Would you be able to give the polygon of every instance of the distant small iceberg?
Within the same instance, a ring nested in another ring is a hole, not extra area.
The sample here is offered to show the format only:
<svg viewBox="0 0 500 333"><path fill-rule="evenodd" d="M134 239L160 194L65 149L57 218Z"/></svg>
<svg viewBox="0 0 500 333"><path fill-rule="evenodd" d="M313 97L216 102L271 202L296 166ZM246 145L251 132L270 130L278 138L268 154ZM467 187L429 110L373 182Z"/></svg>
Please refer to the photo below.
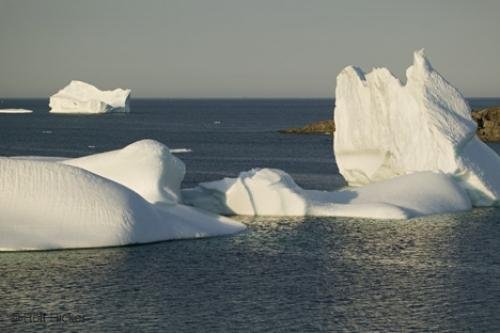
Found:
<svg viewBox="0 0 500 333"><path fill-rule="evenodd" d="M192 149L186 148L173 148L175 149L170 149L170 153L178 154L181 153L191 153L192 151Z"/></svg>
<svg viewBox="0 0 500 333"><path fill-rule="evenodd" d="M9 114L22 114L33 113L33 111L32 110L24 109L0 109L0 113Z"/></svg>
<svg viewBox="0 0 500 333"><path fill-rule="evenodd" d="M90 84L80 81L73 80L65 87L50 97L49 105L51 109L51 113L95 114L114 112L130 112L130 99L131 89L117 89L110 91L102 91Z"/></svg>

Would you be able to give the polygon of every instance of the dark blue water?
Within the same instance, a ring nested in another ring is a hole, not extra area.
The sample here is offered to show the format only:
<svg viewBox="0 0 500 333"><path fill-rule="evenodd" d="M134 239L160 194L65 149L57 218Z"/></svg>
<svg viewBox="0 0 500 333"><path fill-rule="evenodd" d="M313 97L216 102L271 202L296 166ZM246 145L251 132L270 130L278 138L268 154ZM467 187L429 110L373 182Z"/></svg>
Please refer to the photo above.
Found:
<svg viewBox="0 0 500 333"><path fill-rule="evenodd" d="M128 114L84 115L48 115L48 100L4 100L2 107L22 107L34 110L34 114L2 114L0 118L0 155L38 155L75 157L118 148L147 137L167 144L171 148L189 148L193 153L180 155L188 168L184 186L191 186L201 181L220 179L226 176L235 176L241 171L264 166L285 169L301 182L304 174L324 175L327 179L318 179L318 186L330 186L337 169L333 160L330 136L289 136L277 133L278 129L302 125L307 123L332 117L333 100L139 100L132 103L133 112Z"/></svg>
<svg viewBox="0 0 500 333"><path fill-rule="evenodd" d="M196 240L173 241L133 247L45 252L0 253L0 332L47 330L56 331L129 332L256 331L499 331L500 325L500 209L490 208L459 214L442 215L403 221L386 221L340 218L238 218L249 226L247 231L235 236ZM333 100L135 100L132 106L133 113L89 116L48 115L47 100L3 100L0 108L21 107L36 110L33 114L12 115L0 114L0 155L79 156L121 147L136 140L152 137L174 148L190 148L193 152L179 155L187 165L186 186L235 174L253 167L276 167L291 173L302 186L309 188L331 188L339 183L329 136L293 136L276 133L277 129L296 126L332 117ZM500 104L500 100L470 100L473 108ZM41 317L39 313L47 313L44 323L29 322Z"/></svg>

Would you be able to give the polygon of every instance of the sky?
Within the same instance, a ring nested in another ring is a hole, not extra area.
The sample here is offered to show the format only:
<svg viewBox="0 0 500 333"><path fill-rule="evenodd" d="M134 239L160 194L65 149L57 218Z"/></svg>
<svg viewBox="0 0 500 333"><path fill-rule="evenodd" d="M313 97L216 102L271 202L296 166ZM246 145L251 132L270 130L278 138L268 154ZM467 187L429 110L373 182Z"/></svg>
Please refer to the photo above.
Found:
<svg viewBox="0 0 500 333"><path fill-rule="evenodd" d="M500 97L500 0L348 0L344 1L328 0L77 0L0 0L0 97L49 97L73 79L83 80L103 89L130 88L134 97L196 98L215 97L334 97L336 75L347 65L356 65L366 70L376 67L387 67L404 82L404 70L411 64L413 51L424 47L433 66L468 97Z"/></svg>

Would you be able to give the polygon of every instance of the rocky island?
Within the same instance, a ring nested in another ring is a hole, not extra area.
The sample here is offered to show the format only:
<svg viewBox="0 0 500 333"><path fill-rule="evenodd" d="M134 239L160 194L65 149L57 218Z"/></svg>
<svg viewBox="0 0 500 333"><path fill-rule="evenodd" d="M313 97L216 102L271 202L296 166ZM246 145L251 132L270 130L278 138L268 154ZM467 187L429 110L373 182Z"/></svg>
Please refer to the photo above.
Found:
<svg viewBox="0 0 500 333"><path fill-rule="evenodd" d="M477 134L482 141L489 142L493 142L500 141L500 107L491 107L472 111L472 118L477 122ZM289 134L321 134L332 135L335 131L335 123L333 119L331 120L322 120L308 124L302 127L285 129L279 130L280 133Z"/></svg>
<svg viewBox="0 0 500 333"><path fill-rule="evenodd" d="M484 141L489 142L500 141L500 107L492 107L479 110L472 113L472 117L477 123L477 136Z"/></svg>

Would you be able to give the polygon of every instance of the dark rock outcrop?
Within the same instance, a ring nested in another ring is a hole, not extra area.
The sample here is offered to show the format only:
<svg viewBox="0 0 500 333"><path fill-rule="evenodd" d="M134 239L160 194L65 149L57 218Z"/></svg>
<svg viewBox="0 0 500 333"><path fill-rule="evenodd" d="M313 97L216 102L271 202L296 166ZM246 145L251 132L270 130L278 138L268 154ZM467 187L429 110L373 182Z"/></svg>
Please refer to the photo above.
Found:
<svg viewBox="0 0 500 333"><path fill-rule="evenodd" d="M481 140L488 142L496 141L500 141L500 107L493 107L476 111L472 113L472 117L478 123L477 134Z"/></svg>
<svg viewBox="0 0 500 333"><path fill-rule="evenodd" d="M292 128L281 130L278 132L288 134L327 134L332 135L335 130L335 124L333 120L324 120L312 123L300 128Z"/></svg>
<svg viewBox="0 0 500 333"><path fill-rule="evenodd" d="M472 118L478 123L477 134L481 140L488 142L500 141L500 107L491 107L472 112ZM292 134L324 134L331 135L335 130L335 124L333 120L324 120L308 124L300 128L292 128L280 130L279 133Z"/></svg>

